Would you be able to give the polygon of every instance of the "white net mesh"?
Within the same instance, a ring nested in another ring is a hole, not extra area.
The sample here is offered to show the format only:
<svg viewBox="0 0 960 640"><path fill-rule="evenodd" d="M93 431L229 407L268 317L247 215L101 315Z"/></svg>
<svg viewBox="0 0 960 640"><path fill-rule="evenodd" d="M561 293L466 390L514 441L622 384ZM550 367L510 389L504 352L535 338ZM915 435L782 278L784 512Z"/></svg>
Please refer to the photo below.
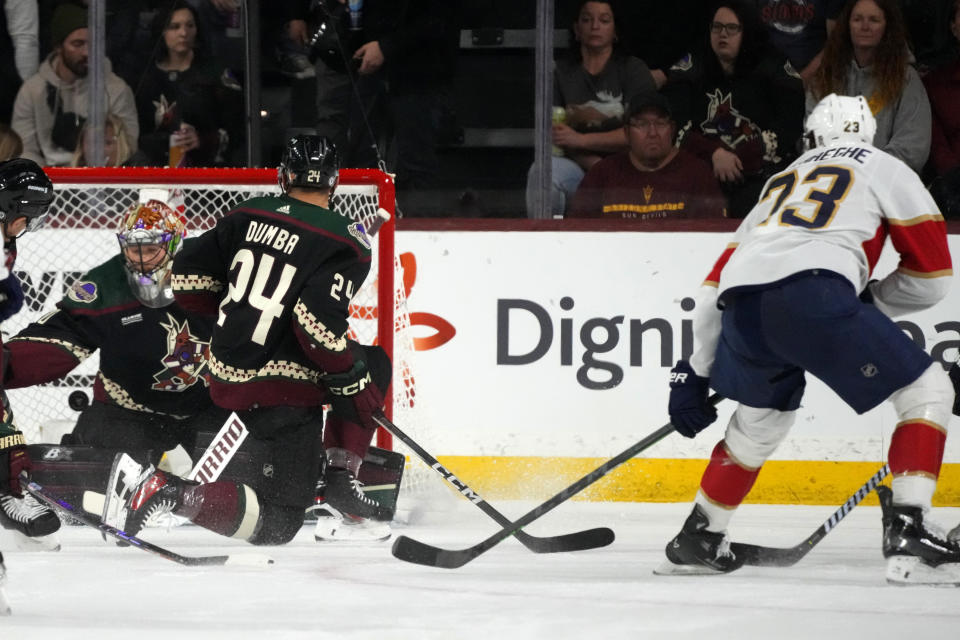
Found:
<svg viewBox="0 0 960 640"><path fill-rule="evenodd" d="M26 299L22 310L2 325L7 338L52 309L75 280L88 270L117 254L119 248L115 233L123 213L137 200L139 189L179 187L185 192L188 235L194 236L210 228L227 211L250 197L278 193L274 172L253 170L140 171L145 181L132 182L131 170L49 170L57 194L45 227L18 240L18 256L14 270L22 281ZM378 232L373 237L373 265L365 283L351 303L351 337L365 344L383 343L390 353L394 366L393 403L395 420L401 425L412 406L414 393L411 359L413 347L400 262L395 259L382 266L379 251L382 242L388 257L393 253L393 223L383 223L383 214L394 214L392 183L387 175L375 170L343 170L332 208ZM70 430L77 414L68 405L68 396L77 389L90 393L100 357L96 353L63 379L28 389L11 390L9 394L18 424L29 442L58 442L61 434ZM378 329L382 304L393 318L394 340L381 340ZM392 293L379 296L379 282L392 280Z"/></svg>

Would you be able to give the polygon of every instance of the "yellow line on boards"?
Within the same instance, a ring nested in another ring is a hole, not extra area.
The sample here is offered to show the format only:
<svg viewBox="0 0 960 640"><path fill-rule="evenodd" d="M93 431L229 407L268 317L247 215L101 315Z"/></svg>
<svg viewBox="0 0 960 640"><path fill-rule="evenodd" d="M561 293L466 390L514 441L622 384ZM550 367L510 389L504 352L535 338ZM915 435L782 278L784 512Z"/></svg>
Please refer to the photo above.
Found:
<svg viewBox="0 0 960 640"><path fill-rule="evenodd" d="M444 456L438 459L446 468L486 499L531 499L546 500L604 463L608 458ZM882 466L882 462L822 461L794 461L772 460L765 464L746 503L836 505L844 501ZM693 500L707 461L694 459L634 459L625 463L578 495L575 499L595 501L682 502ZM943 464L933 505L938 506L960 506L960 463ZM877 505L875 494L867 498L863 504Z"/></svg>

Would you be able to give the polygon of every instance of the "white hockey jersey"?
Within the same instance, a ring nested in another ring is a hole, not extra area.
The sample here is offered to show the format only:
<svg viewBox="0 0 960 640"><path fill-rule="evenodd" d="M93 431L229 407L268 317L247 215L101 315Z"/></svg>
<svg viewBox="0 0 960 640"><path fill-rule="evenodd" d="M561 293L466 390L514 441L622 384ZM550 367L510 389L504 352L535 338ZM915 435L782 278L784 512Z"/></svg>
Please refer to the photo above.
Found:
<svg viewBox="0 0 960 640"><path fill-rule="evenodd" d="M858 292L866 287L888 235L901 258L897 269L870 287L877 307L891 317L930 307L945 296L953 277L944 219L918 176L903 162L868 144L848 142L810 150L765 184L759 201L737 229L734 237L706 279L698 301L694 330L699 347L690 362L697 374L708 376L720 331L720 314L716 301L724 292L762 287L805 271L824 268L847 278Z"/></svg>

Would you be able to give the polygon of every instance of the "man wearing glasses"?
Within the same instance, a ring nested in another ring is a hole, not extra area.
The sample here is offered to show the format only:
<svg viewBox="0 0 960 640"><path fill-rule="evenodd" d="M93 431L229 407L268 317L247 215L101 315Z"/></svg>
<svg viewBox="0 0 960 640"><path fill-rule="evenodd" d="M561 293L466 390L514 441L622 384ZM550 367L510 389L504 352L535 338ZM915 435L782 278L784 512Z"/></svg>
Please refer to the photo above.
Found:
<svg viewBox="0 0 960 640"><path fill-rule="evenodd" d="M723 195L709 165L688 152L677 148L674 143L676 128L669 103L663 95L655 92L645 92L637 95L628 105L624 126L629 145L628 150L603 159L589 170L577 190L567 217L574 218L626 219L649 220L701 218L716 218L725 216L725 204Z"/></svg>

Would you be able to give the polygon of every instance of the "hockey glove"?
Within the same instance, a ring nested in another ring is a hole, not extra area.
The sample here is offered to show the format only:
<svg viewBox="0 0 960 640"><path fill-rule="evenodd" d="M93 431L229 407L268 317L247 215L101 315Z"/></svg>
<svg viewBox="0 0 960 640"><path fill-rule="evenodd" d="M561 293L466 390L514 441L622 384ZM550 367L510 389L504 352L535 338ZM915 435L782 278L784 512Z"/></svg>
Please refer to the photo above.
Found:
<svg viewBox="0 0 960 640"><path fill-rule="evenodd" d="M680 360L671 371L670 380L669 414L673 425L678 433L691 439L717 419L717 409L707 401L709 390L709 378L698 376L687 361Z"/></svg>
<svg viewBox="0 0 960 640"><path fill-rule="evenodd" d="M20 481L20 474L24 471L29 472L32 468L31 462L23 435L20 431L6 431L0 437L0 494L11 494L17 497L22 497Z"/></svg>
<svg viewBox="0 0 960 640"><path fill-rule="evenodd" d="M0 321L6 320L15 314L22 308L24 300L24 294L19 279L11 272L8 277L0 281Z"/></svg>
<svg viewBox="0 0 960 640"><path fill-rule="evenodd" d="M381 410L384 402L383 394L373 381L365 363L361 360L356 360L350 370L334 374L326 374L320 378L329 391L328 399L334 411L343 419L358 424L367 429L375 429L378 425L373 419L373 414Z"/></svg>

